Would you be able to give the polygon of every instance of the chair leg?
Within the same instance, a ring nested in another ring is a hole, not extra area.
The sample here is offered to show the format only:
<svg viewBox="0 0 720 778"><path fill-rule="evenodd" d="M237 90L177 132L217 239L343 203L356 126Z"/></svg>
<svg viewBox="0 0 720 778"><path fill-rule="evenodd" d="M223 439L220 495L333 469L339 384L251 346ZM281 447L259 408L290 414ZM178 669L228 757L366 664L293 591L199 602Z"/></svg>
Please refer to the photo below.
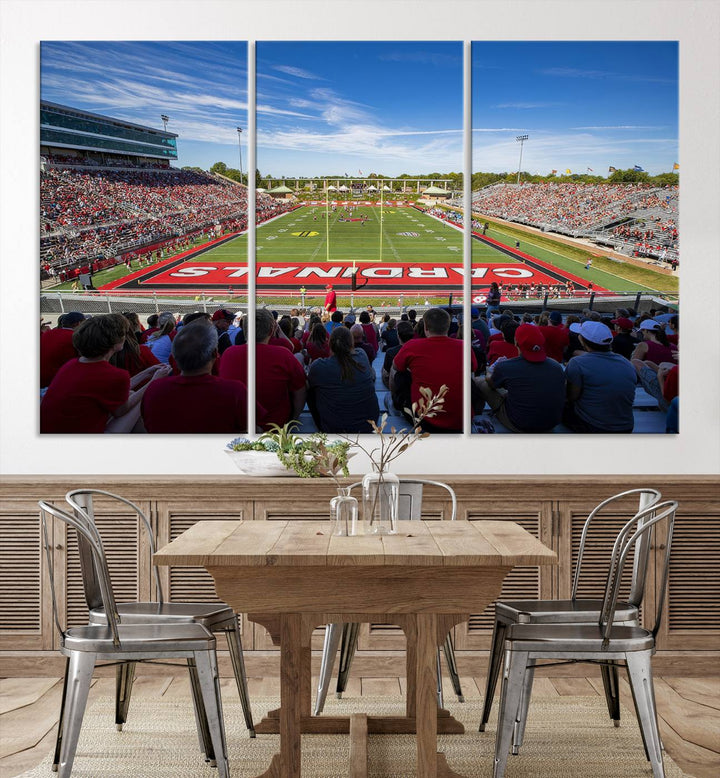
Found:
<svg viewBox="0 0 720 778"><path fill-rule="evenodd" d="M459 702L464 702L464 697L460 683L459 675L456 662L452 634L448 632L443 647L444 654L454 691L457 697Z"/></svg>
<svg viewBox="0 0 720 778"><path fill-rule="evenodd" d="M506 651L505 668L502 684L498 723L496 739L493 778L503 778L507 762L509 748L511 744L514 726L520 704L529 656L527 652Z"/></svg>
<svg viewBox="0 0 720 778"><path fill-rule="evenodd" d="M343 630L340 651L340 655L336 693L337 698L340 699L347 685L351 663L356 649L360 624L356 623L345 623Z"/></svg>
<svg viewBox="0 0 720 778"><path fill-rule="evenodd" d="M75 651L69 655L67 691L63 721L63 731L58 768L58 778L70 778L78 741L96 659L96 653Z"/></svg>
<svg viewBox="0 0 720 778"><path fill-rule="evenodd" d="M229 771L223 714L216 655L214 651L197 651L195 655L195 664L204 707L204 711L216 759L218 771L218 778L229 778Z"/></svg>
<svg viewBox="0 0 720 778"><path fill-rule="evenodd" d="M192 694L193 706L198 737L201 752L205 754L205 759L211 766L215 766L215 755L213 745L207 723L207 716L204 705L202 693L200 686L196 664L194 658L188 658L187 662L188 666L190 685Z"/></svg>
<svg viewBox="0 0 720 778"><path fill-rule="evenodd" d="M487 678L483 711L481 721L479 727L479 731L484 731L490 716L493 701L500 671L503 665L505 632L507 631L507 625L497 619L494 626Z"/></svg>
<svg viewBox="0 0 720 778"><path fill-rule="evenodd" d="M608 710L611 719L615 727L620 727L620 707L619 692L618 667L616 663L611 661L607 664L602 664L601 667L602 678Z"/></svg>
<svg viewBox="0 0 720 778"><path fill-rule="evenodd" d="M438 708L442 709L444 704L442 682L442 670L440 652L439 647L436 653L436 686L437 702Z"/></svg>
<svg viewBox="0 0 720 778"><path fill-rule="evenodd" d="M524 679L521 700L513 729L512 754L517 756L524 739L524 735L531 696L536 662L533 660L529 660Z"/></svg>
<svg viewBox="0 0 720 778"><path fill-rule="evenodd" d="M246 726L251 738L255 738L255 732L247 684L247 679L244 661L240 630L237 615L234 620L234 628L226 631L226 635L236 682L243 710Z"/></svg>
<svg viewBox="0 0 720 778"><path fill-rule="evenodd" d="M122 731L123 726L127 719L130 700L135 673L136 662L124 662L117 665L116 670L116 682L115 721L117 730Z"/></svg>
<svg viewBox="0 0 720 778"><path fill-rule="evenodd" d="M60 754L63 736L64 720L65 706L68 686L69 664L69 657L66 657L66 664L63 682L63 687L58 725L54 755L51 770L57 773L60 758Z"/></svg>
<svg viewBox="0 0 720 778"><path fill-rule="evenodd" d="M320 671L314 714L316 716L321 714L325 703L331 679L335 658L340 642L343 631L343 625L340 623L330 623L326 625Z"/></svg>
<svg viewBox="0 0 720 778"><path fill-rule="evenodd" d="M631 652L626 655L627 668L638 720L649 760L651 764L654 778L664 778L663 760L655 706L651 660L651 654L648 650L641 652Z"/></svg>

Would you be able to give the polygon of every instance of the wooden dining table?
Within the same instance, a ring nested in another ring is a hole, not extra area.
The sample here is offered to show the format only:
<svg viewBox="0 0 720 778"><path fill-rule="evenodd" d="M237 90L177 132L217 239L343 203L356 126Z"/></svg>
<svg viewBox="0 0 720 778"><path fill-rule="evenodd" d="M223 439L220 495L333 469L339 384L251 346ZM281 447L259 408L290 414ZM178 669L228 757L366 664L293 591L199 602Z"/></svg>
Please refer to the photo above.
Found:
<svg viewBox="0 0 720 778"><path fill-rule="evenodd" d="M349 775L366 775L367 735L375 733L416 733L417 778L457 777L437 748L437 733L463 733L463 725L437 705L437 651L454 625L468 620L471 613L480 613L499 596L503 580L513 567L557 564L557 554L513 521L400 521L397 535L332 536L329 522L294 520L266 521L200 521L154 555L155 565L204 566L214 579L218 597L251 620L266 627L280 648L281 703L255 726L257 734L280 732L280 752L275 754L268 769L259 778L299 778L301 774L301 733L349 733L351 738ZM397 624L407 637L407 686L405 716L311 715L311 634L316 627L333 622L364 622Z"/></svg>

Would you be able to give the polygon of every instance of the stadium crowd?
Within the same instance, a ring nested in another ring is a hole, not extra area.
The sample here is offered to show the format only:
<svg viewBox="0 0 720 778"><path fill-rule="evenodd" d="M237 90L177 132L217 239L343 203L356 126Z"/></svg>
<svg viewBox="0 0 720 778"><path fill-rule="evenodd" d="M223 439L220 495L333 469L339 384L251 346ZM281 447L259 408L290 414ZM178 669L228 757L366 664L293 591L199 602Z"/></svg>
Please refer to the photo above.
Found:
<svg viewBox="0 0 720 778"><path fill-rule="evenodd" d="M247 431L247 392L248 338L243 314L220 308L211 314L199 312L179 316L169 312L150 316L145 329L135 312L87 317L73 311L60 317L57 327L41 332L41 433L124 432L175 433L231 433ZM642 386L667 414L667 432L677 431L678 377L678 315L663 309L637 315L630 309L618 309L613 317L604 319L593 310L564 318L558 311L518 315L494 305L488 316L473 308L470 389L474 415L484 414L487 403L493 417L511 432L549 432L562 423L568 431L591 433L632 433L636 387ZM256 432L300 418L306 406L318 430L331 433L366 433L385 408L398 416L420 397L421 387L436 393L447 384L444 411L422 425L428 432L461 433L463 416L462 321L443 308L430 308L419 318L412 309L398 318L378 315L369 307L359 313L294 310L283 316L266 309L257 309L254 324L256 356ZM393 407L383 406L377 392L376 369Z"/></svg>
<svg viewBox="0 0 720 778"><path fill-rule="evenodd" d="M661 190L649 184L628 185L569 183L524 183L518 186L501 183L487 187L473 194L473 208L484 214L543 228L562 228L580 231L602 221L610 221L636 211L653 208L670 208L671 194L676 195L677 187L668 187ZM659 191L668 196L661 198Z"/></svg>
<svg viewBox="0 0 720 778"><path fill-rule="evenodd" d="M64 269L77 268L99 258L113 258L158 242L221 225L244 229L247 225L247 189L211 174L170 168L153 170L146 169L95 170L47 165L41 175L40 205L41 219L40 253L42 265L52 269L57 276ZM257 220L263 221L287 210L290 206L260 193L257 205Z"/></svg>

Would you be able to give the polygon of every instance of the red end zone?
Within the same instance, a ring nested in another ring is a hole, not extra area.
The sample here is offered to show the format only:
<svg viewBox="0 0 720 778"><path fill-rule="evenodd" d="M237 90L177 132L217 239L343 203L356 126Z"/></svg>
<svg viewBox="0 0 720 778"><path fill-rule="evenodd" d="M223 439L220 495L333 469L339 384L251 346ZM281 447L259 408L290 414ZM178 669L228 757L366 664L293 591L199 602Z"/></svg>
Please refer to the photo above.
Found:
<svg viewBox="0 0 720 778"><path fill-rule="evenodd" d="M387 292L396 293L415 290L430 294L443 294L461 289L465 270L460 263L361 263L356 263L358 288L365 293ZM165 262L100 288L151 290L179 287L185 290L196 289L231 288L241 291L247 288L247 266L243 264L205 263L198 261L182 261L178 263ZM324 288L327 283L333 283L341 291L350 290L353 264L338 262L317 264L303 263L261 263L257 265L256 287L258 291L277 294L294 293L303 285L310 291ZM502 264L473 265L471 273L474 285L487 286L494 281L500 284L556 284L558 279L520 264Z"/></svg>

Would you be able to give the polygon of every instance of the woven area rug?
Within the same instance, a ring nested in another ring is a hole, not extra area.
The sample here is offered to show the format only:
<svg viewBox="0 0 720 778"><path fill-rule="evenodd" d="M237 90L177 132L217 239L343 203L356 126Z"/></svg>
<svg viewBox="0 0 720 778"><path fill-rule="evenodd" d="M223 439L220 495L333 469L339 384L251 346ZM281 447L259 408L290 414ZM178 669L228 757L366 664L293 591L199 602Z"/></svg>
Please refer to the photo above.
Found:
<svg viewBox="0 0 720 778"><path fill-rule="evenodd" d="M621 728L614 728L608 717L603 697L539 697L531 703L524 745L519 756L509 756L506 778L647 778L652 775L634 716L623 708ZM87 710L73 768L73 778L116 778L123 775L138 778L213 778L218 772L207 766L199 750L193 714L188 702L133 699L128 722L121 733L115 730L112 699L98 701ZM447 708L466 726L466 735L439 735L439 750L445 752L450 767L468 778L489 778L492 774L497 707L485 733L477 732L482 700L472 700L465 703L447 702ZM235 778L255 778L266 770L273 754L279 750L279 736L264 735L249 739L239 703L231 698L224 702L231 775ZM415 773L415 740L413 735L370 735L368 747L369 775L373 778L411 778ZM303 778L347 778L349 767L349 737L341 735L304 735L303 740ZM326 715L365 712L377 715L402 713L404 703L400 697L364 697L339 700L329 698L325 710ZM278 707L278 698L256 698L252 702L256 722L269 710ZM22 778L50 778L50 755L37 767L23 774ZM666 778L683 778L683 772L665 756Z"/></svg>

